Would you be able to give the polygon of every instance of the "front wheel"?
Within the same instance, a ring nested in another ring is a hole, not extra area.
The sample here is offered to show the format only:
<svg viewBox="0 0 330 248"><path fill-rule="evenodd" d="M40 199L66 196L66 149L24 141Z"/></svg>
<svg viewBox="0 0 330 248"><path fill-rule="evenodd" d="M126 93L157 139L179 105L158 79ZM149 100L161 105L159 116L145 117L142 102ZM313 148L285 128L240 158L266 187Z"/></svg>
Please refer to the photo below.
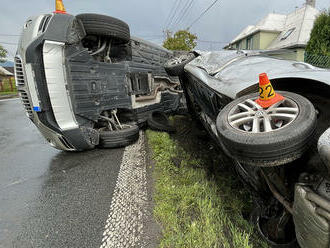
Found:
<svg viewBox="0 0 330 248"><path fill-rule="evenodd" d="M264 110L254 101L259 97L257 93L244 96L237 99L228 104L218 115L216 125L220 140L223 147L227 154L240 162L252 165L265 167L274 166L285 164L299 158L310 146L315 132L316 124L316 113L314 107L310 101L299 95L289 92L278 92L286 98Z"/></svg>

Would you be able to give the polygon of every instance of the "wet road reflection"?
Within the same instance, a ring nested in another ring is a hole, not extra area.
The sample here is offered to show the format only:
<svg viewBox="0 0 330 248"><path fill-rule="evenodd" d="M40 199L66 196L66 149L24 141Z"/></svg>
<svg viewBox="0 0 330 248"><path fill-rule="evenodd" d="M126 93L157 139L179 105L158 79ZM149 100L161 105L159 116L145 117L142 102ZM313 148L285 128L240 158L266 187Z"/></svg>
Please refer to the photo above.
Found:
<svg viewBox="0 0 330 248"><path fill-rule="evenodd" d="M99 247L102 238L102 234L123 153L123 149L107 150L94 150L86 152L72 153L58 151L48 145L31 121L25 115L19 100L0 101L0 247Z"/></svg>

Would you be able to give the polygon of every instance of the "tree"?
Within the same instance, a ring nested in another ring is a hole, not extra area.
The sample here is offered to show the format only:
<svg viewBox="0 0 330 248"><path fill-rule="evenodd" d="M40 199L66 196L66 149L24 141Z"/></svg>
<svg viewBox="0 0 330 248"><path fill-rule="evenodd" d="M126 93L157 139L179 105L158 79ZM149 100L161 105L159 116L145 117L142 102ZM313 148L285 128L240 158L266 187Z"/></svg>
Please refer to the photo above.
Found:
<svg viewBox="0 0 330 248"><path fill-rule="evenodd" d="M327 11L325 11L315 20L313 28L311 32L311 34L309 42L307 43L306 52L311 54L322 55L330 56L330 9Z"/></svg>
<svg viewBox="0 0 330 248"><path fill-rule="evenodd" d="M5 59L7 56L7 50L5 50L0 44L0 62L2 63L6 61L6 59Z"/></svg>
<svg viewBox="0 0 330 248"><path fill-rule="evenodd" d="M170 50L178 50L189 51L196 47L197 43L194 41L198 38L197 37L196 35L191 33L187 30L178 30L174 35L169 31L167 31L167 37L162 46Z"/></svg>

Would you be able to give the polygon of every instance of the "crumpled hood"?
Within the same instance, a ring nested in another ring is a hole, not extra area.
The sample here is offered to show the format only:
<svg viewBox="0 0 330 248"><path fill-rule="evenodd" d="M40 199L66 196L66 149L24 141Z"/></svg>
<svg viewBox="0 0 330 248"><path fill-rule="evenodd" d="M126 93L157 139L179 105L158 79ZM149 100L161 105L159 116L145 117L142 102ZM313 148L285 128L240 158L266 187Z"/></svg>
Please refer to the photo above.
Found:
<svg viewBox="0 0 330 248"><path fill-rule="evenodd" d="M330 85L330 70L318 68L306 63L280 59L268 56L264 52L256 51L245 51L221 50L223 51L207 52L196 52L201 55L185 66L185 71L189 72L204 82L224 93L230 97L235 98L238 93L243 90L258 83L258 74L267 72L269 79L292 78L300 78L309 79L322 82L326 84Z"/></svg>

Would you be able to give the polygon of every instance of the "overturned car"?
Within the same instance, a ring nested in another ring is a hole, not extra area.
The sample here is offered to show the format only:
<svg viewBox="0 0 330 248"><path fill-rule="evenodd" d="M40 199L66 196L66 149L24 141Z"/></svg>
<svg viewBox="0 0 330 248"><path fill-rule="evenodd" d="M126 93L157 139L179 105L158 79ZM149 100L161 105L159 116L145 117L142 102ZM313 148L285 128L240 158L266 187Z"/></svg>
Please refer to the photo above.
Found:
<svg viewBox="0 0 330 248"><path fill-rule="evenodd" d="M149 42L130 36L129 26L122 21L112 17L94 14L81 14L77 16L70 15L63 12L48 14L29 18L24 25L15 60L16 82L19 94L28 116L51 145L61 150L70 151L79 151L91 149L97 146L104 148L109 148L125 146L137 140L140 128L154 111L169 112L175 112L181 105L181 92L178 82L172 80L166 73L163 66L164 62L173 56L172 52Z"/></svg>
<svg viewBox="0 0 330 248"><path fill-rule="evenodd" d="M311 248L315 247L324 248L330 246L330 116L330 70L317 68L305 63L279 59L268 56L267 53L248 51L221 51L217 52L192 52L169 60L165 65L166 71L173 76L179 76L183 88L190 113L200 120L212 138L233 159L235 170L242 181L250 190L257 205L251 215L251 220L257 227L262 236L274 247L296 247L296 242L302 247ZM268 107L261 107L258 103L259 91L270 96L275 93L271 85L259 90L258 77L259 73L267 73L276 92L284 98Z"/></svg>

